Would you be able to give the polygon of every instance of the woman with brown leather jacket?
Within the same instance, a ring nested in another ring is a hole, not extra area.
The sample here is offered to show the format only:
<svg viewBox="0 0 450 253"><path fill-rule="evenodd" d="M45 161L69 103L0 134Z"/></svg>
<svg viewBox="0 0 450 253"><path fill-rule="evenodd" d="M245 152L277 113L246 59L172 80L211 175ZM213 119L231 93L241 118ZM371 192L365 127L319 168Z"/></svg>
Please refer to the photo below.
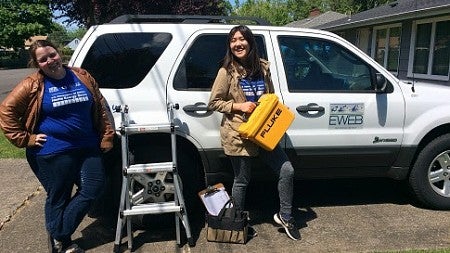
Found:
<svg viewBox="0 0 450 253"><path fill-rule="evenodd" d="M77 245L72 243L71 236L89 210L90 206L103 190L105 181L105 176L101 156L102 152L107 152L112 148L114 132L105 107L105 101L98 88L97 81L84 69L64 67L57 49L51 42L44 40L38 40L29 48L31 58L30 63L39 69L36 73L32 74L19 83L5 99L0 106L0 125L6 137L17 147L26 148L26 156L31 168L47 192L45 207L46 226L52 247L52 252L84 252ZM72 191L74 185L78 186L76 192L72 197Z"/></svg>

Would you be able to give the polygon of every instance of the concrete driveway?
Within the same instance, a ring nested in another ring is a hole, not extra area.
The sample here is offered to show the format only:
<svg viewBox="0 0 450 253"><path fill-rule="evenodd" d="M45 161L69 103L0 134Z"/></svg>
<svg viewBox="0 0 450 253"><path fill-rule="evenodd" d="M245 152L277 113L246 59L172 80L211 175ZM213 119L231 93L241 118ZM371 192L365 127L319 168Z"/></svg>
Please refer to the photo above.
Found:
<svg viewBox="0 0 450 253"><path fill-rule="evenodd" d="M0 71L0 101L2 101L17 83L21 81L23 78L38 70L31 68L23 68L23 69L1 70Z"/></svg>

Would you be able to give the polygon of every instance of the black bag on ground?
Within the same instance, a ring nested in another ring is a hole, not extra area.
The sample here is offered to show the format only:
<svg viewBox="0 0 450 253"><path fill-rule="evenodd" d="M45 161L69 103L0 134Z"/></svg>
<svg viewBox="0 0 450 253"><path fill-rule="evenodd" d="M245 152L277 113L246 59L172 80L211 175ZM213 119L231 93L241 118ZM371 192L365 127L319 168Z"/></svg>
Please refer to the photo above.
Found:
<svg viewBox="0 0 450 253"><path fill-rule="evenodd" d="M207 240L211 242L218 242L237 243L244 244L247 242L248 230L248 213L236 208L234 204L230 207L234 200L230 199L225 204L217 216L212 215L207 212Z"/></svg>

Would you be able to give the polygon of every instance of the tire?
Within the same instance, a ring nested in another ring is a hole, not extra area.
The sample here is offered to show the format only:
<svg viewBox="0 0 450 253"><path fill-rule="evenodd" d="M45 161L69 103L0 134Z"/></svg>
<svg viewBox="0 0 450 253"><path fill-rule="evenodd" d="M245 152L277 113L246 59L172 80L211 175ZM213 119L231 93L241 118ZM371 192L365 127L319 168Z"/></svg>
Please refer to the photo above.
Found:
<svg viewBox="0 0 450 253"><path fill-rule="evenodd" d="M179 176L180 186L182 190L185 204L185 208L188 215L189 222L191 223L195 220L198 220L197 214L204 214L201 211L202 205L201 201L197 194L200 190L204 189L204 175L200 161L197 154L189 150L184 150L177 153L177 168ZM172 201L174 198L175 189L172 172L160 172L152 174L140 174L133 177L131 181L132 197L134 204L151 203L157 202ZM163 216L147 215L138 215L132 216L132 221L137 227L145 228L150 224L153 226L158 224L164 227L173 222L173 215L169 214L164 214ZM152 194L148 194L149 190L149 184L153 187L160 186L159 189L153 191Z"/></svg>
<svg viewBox="0 0 450 253"><path fill-rule="evenodd" d="M115 228L119 206L120 200L120 192L122 180L122 174L120 152L119 147L121 146L116 135L114 141L114 148L110 151L104 154L103 155L103 162L105 170L105 188L101 195L94 202L89 211L88 216L92 218L97 218L101 223L107 227Z"/></svg>
<svg viewBox="0 0 450 253"><path fill-rule="evenodd" d="M450 210L450 134L446 134L436 138L427 145L419 154L410 174L409 183L414 195L424 206L432 209L445 210Z"/></svg>
<svg viewBox="0 0 450 253"><path fill-rule="evenodd" d="M192 152L178 152L178 171L181 179L184 198L189 217L199 213L197 212L202 209L203 205L197 193L205 188L205 178L202 165L200 159L197 154L195 154Z"/></svg>

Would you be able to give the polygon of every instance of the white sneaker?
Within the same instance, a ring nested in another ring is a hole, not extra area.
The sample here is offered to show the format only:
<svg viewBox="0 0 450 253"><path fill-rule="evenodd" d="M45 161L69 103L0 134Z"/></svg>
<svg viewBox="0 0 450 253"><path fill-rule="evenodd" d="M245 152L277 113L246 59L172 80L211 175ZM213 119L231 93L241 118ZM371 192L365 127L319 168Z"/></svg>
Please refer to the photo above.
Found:
<svg viewBox="0 0 450 253"><path fill-rule="evenodd" d="M62 252L63 243L60 241L53 239L53 247L55 251L59 253Z"/></svg>
<svg viewBox="0 0 450 253"><path fill-rule="evenodd" d="M294 218L292 217L288 220L283 219L279 213L275 213L277 214L274 214L273 218L276 223L284 227L285 231L289 238L290 238L293 240L300 240L301 238L300 232L299 232L297 227L296 227Z"/></svg>
<svg viewBox="0 0 450 253"><path fill-rule="evenodd" d="M74 244L70 245L70 246L66 248L64 252L67 253L82 253L86 252L82 249L76 244Z"/></svg>

